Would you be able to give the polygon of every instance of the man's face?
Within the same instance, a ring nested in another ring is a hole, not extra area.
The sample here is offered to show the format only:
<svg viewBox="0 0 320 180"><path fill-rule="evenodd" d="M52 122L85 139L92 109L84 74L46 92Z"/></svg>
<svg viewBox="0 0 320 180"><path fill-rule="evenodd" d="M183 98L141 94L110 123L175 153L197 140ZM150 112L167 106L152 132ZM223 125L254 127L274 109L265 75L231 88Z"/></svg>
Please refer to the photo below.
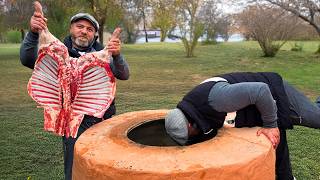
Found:
<svg viewBox="0 0 320 180"><path fill-rule="evenodd" d="M94 27L89 21L85 20L79 20L71 24L70 30L70 34L72 39L73 45L74 46L77 48L82 49L87 47L90 45L94 38L95 32L96 32Z"/></svg>

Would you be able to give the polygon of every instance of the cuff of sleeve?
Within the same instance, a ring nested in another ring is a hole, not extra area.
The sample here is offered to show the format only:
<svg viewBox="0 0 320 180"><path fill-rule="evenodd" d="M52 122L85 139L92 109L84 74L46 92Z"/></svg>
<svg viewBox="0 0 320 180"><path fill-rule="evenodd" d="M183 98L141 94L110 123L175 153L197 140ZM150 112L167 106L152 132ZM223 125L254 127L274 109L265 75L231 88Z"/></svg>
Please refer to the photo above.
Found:
<svg viewBox="0 0 320 180"><path fill-rule="evenodd" d="M117 55L112 55L113 59L119 59L121 55L119 54Z"/></svg>
<svg viewBox="0 0 320 180"><path fill-rule="evenodd" d="M274 128L278 127L277 121L272 121L274 122L263 122L263 127L266 128Z"/></svg>
<svg viewBox="0 0 320 180"><path fill-rule="evenodd" d="M36 32L29 31L26 37L27 41L32 42L38 42L39 37L39 33L34 33Z"/></svg>
<svg viewBox="0 0 320 180"><path fill-rule="evenodd" d="M124 61L122 55L120 54L118 55L112 56L113 60L114 63L117 64L123 64Z"/></svg>

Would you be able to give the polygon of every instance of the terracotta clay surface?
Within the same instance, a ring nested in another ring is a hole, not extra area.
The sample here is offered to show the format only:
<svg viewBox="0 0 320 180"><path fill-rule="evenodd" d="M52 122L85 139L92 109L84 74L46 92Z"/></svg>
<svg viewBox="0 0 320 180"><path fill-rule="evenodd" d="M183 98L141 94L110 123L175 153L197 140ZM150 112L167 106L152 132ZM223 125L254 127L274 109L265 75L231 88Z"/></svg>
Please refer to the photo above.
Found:
<svg viewBox="0 0 320 180"><path fill-rule="evenodd" d="M268 180L275 179L275 152L270 143L264 135L256 136L257 128L222 128L216 137L205 142L188 146L171 146L166 147L142 145L134 142L127 138L128 131L142 123L152 120L163 119L168 110L148 110L122 114L98 124L87 130L77 141L75 147L73 170L73 179L78 180L86 180L91 179L98 180L105 179L124 180L128 179L137 180L144 180L193 179L203 179L242 180Z"/></svg>

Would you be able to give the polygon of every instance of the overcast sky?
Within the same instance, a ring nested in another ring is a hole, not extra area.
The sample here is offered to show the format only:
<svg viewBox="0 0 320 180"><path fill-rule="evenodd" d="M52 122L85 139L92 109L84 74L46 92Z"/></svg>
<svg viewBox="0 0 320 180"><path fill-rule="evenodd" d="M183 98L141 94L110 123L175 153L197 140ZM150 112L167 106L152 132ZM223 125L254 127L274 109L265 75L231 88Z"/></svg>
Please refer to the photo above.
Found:
<svg viewBox="0 0 320 180"><path fill-rule="evenodd" d="M238 12L242 10L244 6L241 4L243 4L248 0L235 0L237 1L229 0L221 0L222 3L218 5L218 9L219 8L223 10L223 12L228 13L234 13Z"/></svg>

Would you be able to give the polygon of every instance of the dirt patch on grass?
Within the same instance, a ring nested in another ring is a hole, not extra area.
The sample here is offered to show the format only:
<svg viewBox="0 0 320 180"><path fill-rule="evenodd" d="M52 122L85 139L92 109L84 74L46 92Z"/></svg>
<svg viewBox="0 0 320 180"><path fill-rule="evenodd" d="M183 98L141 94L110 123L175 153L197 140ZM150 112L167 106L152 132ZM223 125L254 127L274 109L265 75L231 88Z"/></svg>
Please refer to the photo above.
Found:
<svg viewBox="0 0 320 180"><path fill-rule="evenodd" d="M191 80L196 83L200 83L206 79L210 77L199 74L192 74L191 76Z"/></svg>

